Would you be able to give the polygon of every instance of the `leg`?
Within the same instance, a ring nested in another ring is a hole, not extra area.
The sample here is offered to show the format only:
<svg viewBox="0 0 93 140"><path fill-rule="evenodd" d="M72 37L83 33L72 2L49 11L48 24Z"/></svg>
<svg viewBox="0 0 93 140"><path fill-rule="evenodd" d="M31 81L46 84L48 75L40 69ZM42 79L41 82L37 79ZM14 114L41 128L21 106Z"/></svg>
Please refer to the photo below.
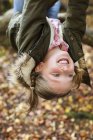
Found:
<svg viewBox="0 0 93 140"><path fill-rule="evenodd" d="M47 15L48 17L53 18L57 18L57 15L61 7L61 3L62 2L58 1L50 8L49 9ZM13 5L14 13L18 12L22 12L23 7L24 3L24 0L19 0L21 1L17 0L14 0Z"/></svg>
<svg viewBox="0 0 93 140"><path fill-rule="evenodd" d="M23 7L24 3L24 0L14 0L13 5L14 13L18 12L22 12Z"/></svg>
<svg viewBox="0 0 93 140"><path fill-rule="evenodd" d="M62 2L58 1L50 8L49 9L47 15L49 18L57 18L57 14L59 13L61 7L61 3Z"/></svg>

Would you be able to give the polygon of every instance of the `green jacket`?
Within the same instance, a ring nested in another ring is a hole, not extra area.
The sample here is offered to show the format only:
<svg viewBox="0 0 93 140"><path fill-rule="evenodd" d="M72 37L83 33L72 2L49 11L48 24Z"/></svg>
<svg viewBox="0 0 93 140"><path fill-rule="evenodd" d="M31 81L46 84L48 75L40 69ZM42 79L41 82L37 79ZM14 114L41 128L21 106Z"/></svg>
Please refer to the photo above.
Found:
<svg viewBox="0 0 93 140"><path fill-rule="evenodd" d="M19 54L26 52L32 57L33 57L37 64L42 61L46 54L48 50L50 42L51 42L51 31L49 23L47 21L46 16L48 8L57 0L25 0L24 8L22 13L15 13L17 14L13 16L11 20L8 28L8 32L11 43L13 47L17 49ZM66 19L64 23L62 23L62 31L64 39L69 45L69 49L68 51L70 55L74 62L78 61L79 60L84 56L82 48L82 43L81 43L83 35L84 35L86 27L86 10L88 6L89 0L69 0L68 5ZM85 79L84 82L89 85L90 85L90 83L89 76L87 75L83 78ZM87 70L85 67L84 70L85 68L87 72Z"/></svg>

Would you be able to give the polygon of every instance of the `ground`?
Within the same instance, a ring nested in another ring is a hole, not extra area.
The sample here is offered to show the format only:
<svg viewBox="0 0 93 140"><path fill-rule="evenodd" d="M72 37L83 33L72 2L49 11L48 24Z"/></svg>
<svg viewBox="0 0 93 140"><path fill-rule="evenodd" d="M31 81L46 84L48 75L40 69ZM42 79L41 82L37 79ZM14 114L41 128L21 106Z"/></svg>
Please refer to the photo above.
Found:
<svg viewBox="0 0 93 140"><path fill-rule="evenodd" d="M93 140L93 88L91 91L89 87L82 85L80 86L79 90L76 91L67 97L58 99L58 100L49 101L45 101L40 104L36 110L32 111L29 114L27 111L27 94L25 93L25 89L22 88L24 87L16 87L10 84L9 80L9 76L10 62L11 64L16 56L16 54L9 45L9 47L0 46L0 140ZM91 78L92 83L93 81L93 47L88 46L84 44L83 45L83 46L87 63L88 70Z"/></svg>

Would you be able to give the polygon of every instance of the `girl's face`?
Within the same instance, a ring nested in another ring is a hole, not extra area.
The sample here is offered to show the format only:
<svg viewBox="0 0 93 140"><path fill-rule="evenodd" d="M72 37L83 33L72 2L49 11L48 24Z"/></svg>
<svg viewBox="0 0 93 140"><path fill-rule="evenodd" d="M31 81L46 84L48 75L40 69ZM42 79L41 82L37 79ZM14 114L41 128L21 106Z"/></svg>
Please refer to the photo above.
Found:
<svg viewBox="0 0 93 140"><path fill-rule="evenodd" d="M35 71L37 72L41 72L41 73L43 77L48 83L49 85L52 89L52 90L58 94L58 93L62 93L63 95L72 89L73 84L72 80L73 82L73 77L75 72L74 71L74 63L69 54L68 53L68 52L60 50L60 48L56 47L58 48L55 48L49 51L46 56L43 62L42 62L36 67Z"/></svg>

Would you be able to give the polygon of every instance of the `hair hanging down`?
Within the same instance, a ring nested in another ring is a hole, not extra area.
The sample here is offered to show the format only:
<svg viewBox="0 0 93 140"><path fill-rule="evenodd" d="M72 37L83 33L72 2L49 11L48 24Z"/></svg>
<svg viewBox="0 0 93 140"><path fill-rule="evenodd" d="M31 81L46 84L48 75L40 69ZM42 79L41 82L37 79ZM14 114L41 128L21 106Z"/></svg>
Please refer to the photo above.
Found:
<svg viewBox="0 0 93 140"><path fill-rule="evenodd" d="M37 107L38 103L38 97L40 97L47 100L50 100L57 97L58 99L58 97L62 97L67 95L71 92L70 91L66 94L65 95L59 94L54 93L50 87L47 81L42 77L41 73L39 73L33 72L31 75L31 81L32 85L31 88L31 92L29 100L30 106L30 110L32 110L32 109ZM80 84L81 83L84 72L84 71L83 69L79 69L79 68L75 66L75 73L76 73L74 77L73 78L73 83L74 83L76 88L79 88Z"/></svg>
<svg viewBox="0 0 93 140"><path fill-rule="evenodd" d="M75 85L76 88L78 89L82 81L83 76L85 73L84 69L80 68L79 69L76 65L74 69L75 71L75 76L73 77L73 81Z"/></svg>
<svg viewBox="0 0 93 140"><path fill-rule="evenodd" d="M38 103L38 96L44 99L49 100L50 100L56 97L57 95L53 92L52 91L52 90L49 86L47 82L42 76L40 73L33 72L31 75L31 80L32 86L30 87L31 91L30 97L29 100L30 106L30 110L32 110L32 109L37 107Z"/></svg>

